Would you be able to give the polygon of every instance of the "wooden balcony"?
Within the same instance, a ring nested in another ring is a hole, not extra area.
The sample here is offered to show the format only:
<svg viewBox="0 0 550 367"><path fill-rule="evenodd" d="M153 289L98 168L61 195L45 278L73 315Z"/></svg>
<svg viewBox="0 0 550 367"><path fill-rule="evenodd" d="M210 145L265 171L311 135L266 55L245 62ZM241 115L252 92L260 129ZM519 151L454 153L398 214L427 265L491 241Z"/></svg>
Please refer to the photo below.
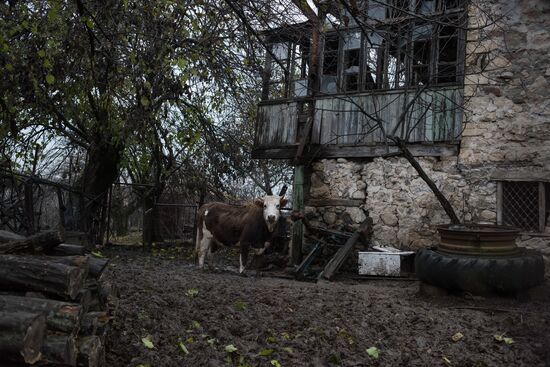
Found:
<svg viewBox="0 0 550 367"><path fill-rule="evenodd" d="M421 92L398 90L366 93L323 96L316 98L314 105L315 110L310 143L306 149L306 154L313 155L317 158L360 157L375 157L397 152L397 148L391 145L387 136L397 136L409 142L413 154L421 156L441 156L456 155L462 127L463 88L454 86L435 88ZM288 100L262 101L258 107L255 141L253 153L253 158L265 158L286 159L294 157L299 143L299 135L305 124L298 118L300 100ZM397 125L404 109L408 111L402 124Z"/></svg>

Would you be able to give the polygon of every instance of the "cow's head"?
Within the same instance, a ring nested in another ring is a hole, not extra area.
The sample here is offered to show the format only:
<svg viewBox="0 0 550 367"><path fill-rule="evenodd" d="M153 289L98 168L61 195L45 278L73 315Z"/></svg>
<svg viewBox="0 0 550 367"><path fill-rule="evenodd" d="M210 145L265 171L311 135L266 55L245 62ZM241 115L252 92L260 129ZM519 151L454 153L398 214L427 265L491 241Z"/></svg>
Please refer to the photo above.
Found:
<svg viewBox="0 0 550 367"><path fill-rule="evenodd" d="M284 197L273 195L271 196L265 196L261 198L257 198L255 201L255 204L263 208L263 216L267 226L269 232L273 232L279 219L280 215L280 208L286 205L287 201Z"/></svg>

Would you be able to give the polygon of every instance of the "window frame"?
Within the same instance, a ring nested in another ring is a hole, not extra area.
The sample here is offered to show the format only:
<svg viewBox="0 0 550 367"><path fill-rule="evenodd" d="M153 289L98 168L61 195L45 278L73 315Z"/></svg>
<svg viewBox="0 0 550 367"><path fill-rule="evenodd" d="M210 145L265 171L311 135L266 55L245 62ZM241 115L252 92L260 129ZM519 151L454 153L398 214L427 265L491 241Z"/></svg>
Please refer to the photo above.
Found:
<svg viewBox="0 0 550 367"><path fill-rule="evenodd" d="M387 18L368 28L368 33L376 33L383 40L377 50L376 70L374 88L368 88L366 79L368 74L373 74L366 71L369 50L376 47L368 47L367 37L359 25L351 26L345 29L331 29L324 33L322 38L320 70L319 74L322 80L326 47L325 38L336 36L339 40L338 51L331 50L330 52L338 54L336 82L336 92L320 91L325 95L356 93L368 91L377 91L400 90L420 87L422 85L415 82L413 59L414 47L413 32L416 26L432 24L433 28L431 32L429 56L427 67L428 86L435 87L460 86L464 83L465 38L467 33L460 25L460 20L467 16L464 7L448 9L441 9L441 0L435 3L436 11L422 16L427 20L422 20L415 16L395 18ZM344 40L348 34L356 33L360 33L361 37L360 43L359 82L358 89L348 91L346 87L346 77L344 73ZM440 60L439 45L441 39L449 39L456 38L456 58L453 62ZM449 66L454 65L455 71L455 81L438 82L438 69L440 65ZM390 49L396 46L399 50L396 60L396 71L394 78L390 78L389 70ZM440 35L442 26L437 22L456 23L454 35ZM398 45L394 42L388 42L387 37L392 34L399 39L407 39L403 45ZM401 57L404 61L400 62Z"/></svg>
<svg viewBox="0 0 550 367"><path fill-rule="evenodd" d="M550 184L549 182L533 180L500 180L496 181L497 185L496 199L497 205L497 217L496 221L498 225L503 225L504 201L504 185L511 182L518 183L538 183L538 231L536 232L521 227L522 232L531 233L544 233L546 226L550 225L547 221L547 217L550 213L549 201L550 197Z"/></svg>

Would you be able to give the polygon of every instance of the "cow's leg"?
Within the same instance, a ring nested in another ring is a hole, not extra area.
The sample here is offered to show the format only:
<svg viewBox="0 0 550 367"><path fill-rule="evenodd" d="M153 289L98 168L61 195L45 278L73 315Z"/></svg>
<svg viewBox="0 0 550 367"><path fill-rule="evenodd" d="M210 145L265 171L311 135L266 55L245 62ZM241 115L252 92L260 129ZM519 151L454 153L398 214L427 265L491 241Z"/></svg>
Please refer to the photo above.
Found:
<svg viewBox="0 0 550 367"><path fill-rule="evenodd" d="M200 245L203 238L202 230L199 228L197 231L196 241L195 244L195 250L194 255L195 265L199 264L198 263L200 250Z"/></svg>
<svg viewBox="0 0 550 367"><path fill-rule="evenodd" d="M202 240L200 245L198 257L198 265L200 269L203 269L204 267L205 258L210 251L211 243L211 239L205 236Z"/></svg>
<svg viewBox="0 0 550 367"><path fill-rule="evenodd" d="M213 239L213 235L212 234L206 227L206 225L203 225L202 232L202 238L199 244L198 255L198 265L200 269L204 269L204 262L207 255L207 254L211 252L211 248Z"/></svg>
<svg viewBox="0 0 550 367"><path fill-rule="evenodd" d="M216 256L212 250L212 243L209 247L207 254L208 264L208 265L211 270L214 269L215 269L215 265Z"/></svg>
<svg viewBox="0 0 550 367"><path fill-rule="evenodd" d="M247 264L249 250L250 246L246 244L241 243L240 248L240 259L239 274L243 274L246 268Z"/></svg>

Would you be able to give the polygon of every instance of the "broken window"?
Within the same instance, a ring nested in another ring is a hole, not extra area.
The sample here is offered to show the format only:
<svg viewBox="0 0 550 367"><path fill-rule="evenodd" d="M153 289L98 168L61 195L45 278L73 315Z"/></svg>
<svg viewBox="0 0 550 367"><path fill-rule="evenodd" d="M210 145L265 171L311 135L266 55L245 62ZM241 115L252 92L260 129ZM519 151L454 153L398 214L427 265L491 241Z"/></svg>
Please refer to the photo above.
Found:
<svg viewBox="0 0 550 367"><path fill-rule="evenodd" d="M353 15L353 21L346 22L347 26L335 26L322 35L320 45L321 49L319 77L320 93L327 94L373 90L400 89L427 86L443 86L460 84L463 80L466 12L462 0L367 0L358 2L356 12L346 13L348 17ZM280 41L272 44L272 50L279 63L272 60L268 85L269 89L269 98L291 98L307 96L308 86L309 39L299 37L287 42Z"/></svg>
<svg viewBox="0 0 550 367"><path fill-rule="evenodd" d="M380 88L380 78L378 77L382 72L382 64L380 61L383 56L383 51L382 47L383 43L383 39L381 35L375 32L371 32L366 35L364 44L365 54L364 77L363 83L364 89L369 90Z"/></svg>
<svg viewBox="0 0 550 367"><path fill-rule="evenodd" d="M321 92L329 94L337 92L337 85L339 50L339 35L335 33L325 35L321 81Z"/></svg>
<svg viewBox="0 0 550 367"><path fill-rule="evenodd" d="M497 183L497 220L498 224L513 226L527 231L544 232L546 226L549 225L548 220L550 213L549 197L550 191L550 184L541 182L501 181Z"/></svg>
<svg viewBox="0 0 550 367"><path fill-rule="evenodd" d="M264 79L264 89L263 98L272 99L276 99L292 97L305 97L307 94L307 84L309 49L309 44L289 41L285 42L277 42L269 45L271 53L267 55L267 75Z"/></svg>
<svg viewBox="0 0 550 367"><path fill-rule="evenodd" d="M290 51L290 43L286 42L284 43L276 43L271 45L271 51L276 60L271 59L270 66L270 73L268 85L268 92L269 90L268 98L271 99L286 98L287 95L286 90L288 76L287 73L289 67Z"/></svg>
<svg viewBox="0 0 550 367"><path fill-rule="evenodd" d="M308 92L307 87L308 65L309 51L308 46L304 45L296 44L294 50L292 59L291 70L291 96L296 97L306 97Z"/></svg>
<svg viewBox="0 0 550 367"><path fill-rule="evenodd" d="M450 85L462 82L463 34L464 14L460 11L455 11L461 2L457 0L372 0L360 5L369 27L358 27L330 32L325 35L321 89L322 93L334 93L364 90L409 88L417 86L436 85ZM414 15L422 13L422 19ZM431 17L436 17L437 21L430 21Z"/></svg>
<svg viewBox="0 0 550 367"><path fill-rule="evenodd" d="M343 39L344 60L343 65L343 85L345 91L357 91L359 86L360 57L361 43L361 34L358 32L352 32L345 35Z"/></svg>

